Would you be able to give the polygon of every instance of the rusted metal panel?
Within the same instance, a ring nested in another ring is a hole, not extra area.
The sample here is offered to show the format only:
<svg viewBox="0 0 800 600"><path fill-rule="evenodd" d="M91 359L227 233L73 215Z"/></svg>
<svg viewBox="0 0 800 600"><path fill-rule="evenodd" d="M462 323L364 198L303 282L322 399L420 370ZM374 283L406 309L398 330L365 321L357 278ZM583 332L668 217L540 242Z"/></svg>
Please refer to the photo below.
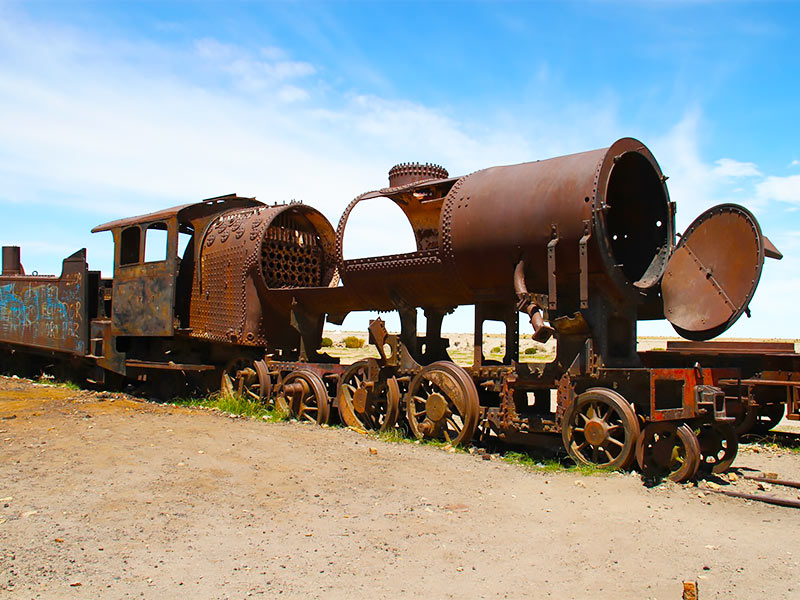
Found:
<svg viewBox="0 0 800 600"><path fill-rule="evenodd" d="M694 340L704 340L714 337L727 329L745 312L759 282L764 259L764 242L759 225L751 213L738 205L726 204L714 207L701 215L690 225L670 259L663 277L662 288L665 316L682 336Z"/></svg>
<svg viewBox="0 0 800 600"><path fill-rule="evenodd" d="M134 225L159 221L164 221L177 218L181 221L236 208L244 208L263 204L252 198L239 197L235 193L222 196L214 197L195 203L186 204L142 215L117 220L93 227L92 233L114 230Z"/></svg>
<svg viewBox="0 0 800 600"><path fill-rule="evenodd" d="M123 336L171 336L174 332L174 317L175 277L174 266L156 264L146 264L120 268L114 281L113 294L112 326L114 335Z"/></svg>
<svg viewBox="0 0 800 600"><path fill-rule="evenodd" d="M333 280L336 267L335 254L335 236L332 226L319 211L298 202L284 205L266 206L227 212L212 220L203 232L196 232L199 258L192 286L190 326L192 336L218 342L255 346L299 344L298 333L290 324L293 295L284 293L272 295L271 290L280 291L328 286ZM325 310L316 314L321 318Z"/></svg>
<svg viewBox="0 0 800 600"><path fill-rule="evenodd" d="M20 247L16 246L2 246L2 276L20 275L24 275L24 271L21 264L20 255Z"/></svg>
<svg viewBox="0 0 800 600"><path fill-rule="evenodd" d="M686 352L701 353L705 354L712 353L730 353L755 354L776 353L781 354L790 353L794 353L795 345L793 342L768 342L750 341L742 342L725 340L723 341L706 342L692 341L668 341L666 347L666 351Z"/></svg>
<svg viewBox="0 0 800 600"><path fill-rule="evenodd" d="M91 323L90 350L90 357L94 359L99 367L122 375L126 375L125 358L124 353L118 352L116 346L116 339L112 333L112 328L110 319L94 319Z"/></svg>
<svg viewBox="0 0 800 600"><path fill-rule="evenodd" d="M671 243L673 229L669 216L668 197L659 166L642 142L628 138L618 141L609 148L523 164L486 169L467 176L448 195L445 205L452 207L447 228L443 227L443 247L452 247L452 259L461 280L472 289L491 289L501 295L510 283L497 265L526 261L526 280L532 292L546 293L551 270L548 266L548 246L557 234L558 244L555 250L560 306L564 295L566 307L579 304L580 243L585 234L584 221L591 223L591 239L587 240L589 276L601 276L622 294L639 295L633 288L645 289L657 284L665 263L663 252Z"/></svg>
<svg viewBox="0 0 800 600"><path fill-rule="evenodd" d="M650 420L657 421L692 419L698 416L698 401L696 390L697 386L718 387L725 380L738 378L740 370L733 368L719 368L715 369L694 367L692 368L674 368L650 369ZM724 403L721 407L716 407L716 411L721 412L724 418Z"/></svg>
<svg viewBox="0 0 800 600"><path fill-rule="evenodd" d="M0 339L7 342L45 349L55 350L80 355L86 354L88 346L87 283L88 271L85 248L63 260L62 274L59 278L53 277L22 275L0 276Z"/></svg>

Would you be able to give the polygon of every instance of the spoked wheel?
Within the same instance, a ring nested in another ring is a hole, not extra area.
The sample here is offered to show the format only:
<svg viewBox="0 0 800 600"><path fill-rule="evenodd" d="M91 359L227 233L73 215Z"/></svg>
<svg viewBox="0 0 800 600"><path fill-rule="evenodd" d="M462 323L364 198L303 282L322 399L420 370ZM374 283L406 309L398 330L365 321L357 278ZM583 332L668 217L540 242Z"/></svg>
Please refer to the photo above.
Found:
<svg viewBox="0 0 800 600"><path fill-rule="evenodd" d="M754 427L754 432L761 434L765 434L778 425L784 416L785 410L785 405L780 402L775 404L770 404L760 405L755 408L757 412Z"/></svg>
<svg viewBox="0 0 800 600"><path fill-rule="evenodd" d="M320 376L311 371L299 370L291 373L284 378L281 384L276 404L288 411L290 415L300 420L315 422L319 424L329 423L330 403L326 387Z"/></svg>
<svg viewBox="0 0 800 600"><path fill-rule="evenodd" d="M337 393L339 414L342 422L351 427L367 430L384 431L391 429L396 425L400 411L400 392L396 377L380 378L378 364L373 360L364 360L355 363L348 368L341 377Z"/></svg>
<svg viewBox="0 0 800 600"><path fill-rule="evenodd" d="M738 451L738 437L733 426L727 423L704 424L700 429L698 436L701 454L701 470L717 474L727 471L733 463Z"/></svg>
<svg viewBox="0 0 800 600"><path fill-rule="evenodd" d="M224 397L231 398L237 397L246 399L252 402L264 402L268 400L271 394L271 380L265 363L261 360L254 361L247 358L237 358L228 363L223 372L221 379L221 392Z"/></svg>
<svg viewBox="0 0 800 600"><path fill-rule="evenodd" d="M477 428L480 415L478 393L473 380L464 369L448 361L439 361L425 367L412 379L406 397L406 416L412 433L418 438L443 439L455 445L470 442Z"/></svg>
<svg viewBox="0 0 800 600"><path fill-rule="evenodd" d="M736 403L726 403L726 410L727 414L734 417L733 427L738 436L742 436L752 431L758 419L757 407L753 406L752 407L746 399Z"/></svg>
<svg viewBox="0 0 800 600"><path fill-rule="evenodd" d="M682 482L694 477L698 470L701 460L700 444L696 435L688 425L684 424L677 425L672 422L661 422L648 424L642 432L636 447L636 455L637 461L643 473L660 477L665 477L675 482Z"/></svg>
<svg viewBox="0 0 800 600"><path fill-rule="evenodd" d="M592 388L579 395L566 412L562 432L562 439L565 447L571 458L578 464L591 465L611 469L623 469L631 463L634 456L635 447L640 431L637 417L632 407L620 394L605 388Z"/></svg>

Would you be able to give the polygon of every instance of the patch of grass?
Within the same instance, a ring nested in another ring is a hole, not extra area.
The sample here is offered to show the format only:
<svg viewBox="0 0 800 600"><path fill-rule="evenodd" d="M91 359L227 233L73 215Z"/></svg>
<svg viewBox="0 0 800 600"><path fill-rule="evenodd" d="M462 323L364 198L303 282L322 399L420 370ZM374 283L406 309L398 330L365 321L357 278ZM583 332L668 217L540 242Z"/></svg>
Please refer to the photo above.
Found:
<svg viewBox="0 0 800 600"><path fill-rule="evenodd" d="M518 465L528 469L547 473L560 472L575 472L585 475L591 475L606 474L611 471L592 465L578 465L571 462L564 462L560 460L536 457L524 452L508 451L502 455L501 459L508 463Z"/></svg>
<svg viewBox="0 0 800 600"><path fill-rule="evenodd" d="M197 398L173 399L171 403L180 406L213 408L225 413L273 422L287 421L290 415L279 407L262 404L237 395L229 397L216 393L205 397Z"/></svg>
<svg viewBox="0 0 800 600"><path fill-rule="evenodd" d="M82 389L79 385L72 382L68 380L64 381L58 381L52 376L46 374L42 374L36 381L37 383L47 385L63 388L73 391L79 391Z"/></svg>
<svg viewBox="0 0 800 600"><path fill-rule="evenodd" d="M389 443L413 443L415 440L409 437L399 428L395 427L386 431L381 431L374 434L379 440Z"/></svg>
<svg viewBox="0 0 800 600"><path fill-rule="evenodd" d="M752 434L744 435L740 442L747 444L752 444L756 446L760 446L770 450L787 450L794 453L800 453L800 439L791 434L787 434L779 432L772 432L763 437L758 438Z"/></svg>
<svg viewBox="0 0 800 600"><path fill-rule="evenodd" d="M382 441L389 443L417 443L459 453L468 453L468 448L462 445L454 445L443 440L425 439L420 440L407 434L403 429L396 427L389 430L380 432L370 432L370 436Z"/></svg>

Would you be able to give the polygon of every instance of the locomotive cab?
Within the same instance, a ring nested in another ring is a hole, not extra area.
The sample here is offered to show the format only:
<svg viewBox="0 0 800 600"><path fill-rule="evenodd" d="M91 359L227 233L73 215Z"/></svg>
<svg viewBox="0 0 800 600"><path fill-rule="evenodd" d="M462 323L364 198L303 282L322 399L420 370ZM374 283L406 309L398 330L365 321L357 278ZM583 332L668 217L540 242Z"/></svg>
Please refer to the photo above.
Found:
<svg viewBox="0 0 800 600"><path fill-rule="evenodd" d="M176 288L181 287L178 280L190 278L191 265L194 261L194 234L198 219L228 210L261 204L253 199L230 195L205 200L199 203L180 206L153 213L111 222L94 228L92 232L111 231L114 239L114 276L111 317L111 333L116 336L168 337L173 335L184 319L178 319L181 307L176 312ZM184 250L183 262L179 256L179 250Z"/></svg>

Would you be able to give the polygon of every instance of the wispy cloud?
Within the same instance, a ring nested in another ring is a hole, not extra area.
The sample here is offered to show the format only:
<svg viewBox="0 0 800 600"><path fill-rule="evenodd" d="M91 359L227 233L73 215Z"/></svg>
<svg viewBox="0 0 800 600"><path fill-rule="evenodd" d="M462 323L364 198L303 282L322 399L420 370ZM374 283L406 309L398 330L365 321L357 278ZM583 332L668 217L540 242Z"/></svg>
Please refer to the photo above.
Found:
<svg viewBox="0 0 800 600"><path fill-rule="evenodd" d="M89 226L113 217L139 213L228 192L256 195L265 202L301 199L322 210L335 225L347 202L358 193L386 185L386 172L394 163L417 160L441 163L455 176L491 165L538 159L605 146L635 129L613 89L601 90L586 100L548 92L561 81L558 66L543 61L535 73L539 94L508 109L502 101L478 115L466 116L446 106L429 106L409 95L389 94L376 82L385 76L347 78L287 49L272 45L251 47L206 37L176 45L145 40L105 39L102 35L30 20L6 10L0 23L0 203L13 204L18 220L0 223L3 242L23 242L28 252L58 270L62 256L88 242L92 264L109 268L110 243L85 235ZM706 157L701 150L703 115L700 106L687 109L682 119L666 132L641 127L633 132L652 148L669 179L670 193L679 206L679 231L702 210L721 201L800 204L797 179L766 174L746 157ZM407 231L397 208L389 203L354 214L345 243L348 249L361 256L408 249L398 236ZM55 245L27 243L42 238L35 215L58 219L64 237L51 233Z"/></svg>
<svg viewBox="0 0 800 600"><path fill-rule="evenodd" d="M725 178L750 177L757 177L762 175L754 163L750 162L742 162L728 158L721 158L715 162L716 167L712 170L712 174L716 177Z"/></svg>
<svg viewBox="0 0 800 600"><path fill-rule="evenodd" d="M256 57L240 47L222 43L208 37L195 42L195 49L198 57L208 62L212 67L229 74L237 86L246 92L255 92L272 91L280 100L290 102L308 99L309 93L298 86L286 82L306 78L316 73L315 67L310 62L290 60L284 50L273 46L262 48Z"/></svg>
<svg viewBox="0 0 800 600"><path fill-rule="evenodd" d="M784 177L774 176L767 177L756 185L756 193L758 198L762 200L771 200L794 204L800 204L800 175L793 175Z"/></svg>

